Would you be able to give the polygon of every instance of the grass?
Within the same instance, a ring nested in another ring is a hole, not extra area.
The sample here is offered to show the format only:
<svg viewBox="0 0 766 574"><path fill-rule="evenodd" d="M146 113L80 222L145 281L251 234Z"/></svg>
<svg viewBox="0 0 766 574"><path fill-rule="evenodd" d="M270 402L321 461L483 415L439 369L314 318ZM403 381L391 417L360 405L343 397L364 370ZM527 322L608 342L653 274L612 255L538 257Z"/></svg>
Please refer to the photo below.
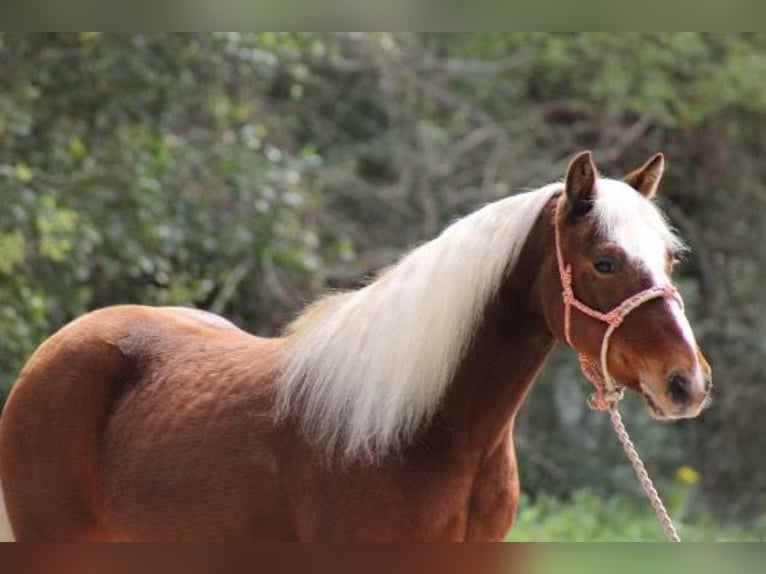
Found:
<svg viewBox="0 0 766 574"><path fill-rule="evenodd" d="M567 500L560 500L548 496L522 497L516 521L507 540L516 541L665 541L663 532L648 501L637 500L627 496L602 497L590 490L583 490L576 493ZM680 536L684 541L766 541L766 518L749 526L724 524L705 514L690 515L686 510L693 485L679 480L675 491L671 493L666 501Z"/></svg>

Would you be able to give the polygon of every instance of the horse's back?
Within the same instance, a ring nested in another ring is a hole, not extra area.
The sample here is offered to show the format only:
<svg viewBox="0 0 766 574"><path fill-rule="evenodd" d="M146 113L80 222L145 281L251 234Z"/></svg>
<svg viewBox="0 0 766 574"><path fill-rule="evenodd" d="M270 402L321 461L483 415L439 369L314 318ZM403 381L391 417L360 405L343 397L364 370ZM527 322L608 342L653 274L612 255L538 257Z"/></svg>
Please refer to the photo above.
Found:
<svg viewBox="0 0 766 574"><path fill-rule="evenodd" d="M258 422L247 418L261 416L270 408L269 386L278 360L279 340L255 338L217 316L193 310L136 306L118 306L92 312L70 323L44 342L27 363L14 386L0 422L0 472L10 520L18 539L98 539L142 537L142 532L133 531L131 520L146 521L150 507L154 516L161 516L162 504L176 509L196 497L215 497L216 463L227 465L220 449L242 430L233 426ZM153 535L162 538L183 538L183 532L163 531L160 523ZM177 516L177 522L194 522L194 516ZM227 414L229 428L215 422ZM218 484L224 488L236 489L240 484ZM259 426L265 432L271 432L272 424ZM199 533L200 524L190 526ZM225 531L227 523L216 525Z"/></svg>

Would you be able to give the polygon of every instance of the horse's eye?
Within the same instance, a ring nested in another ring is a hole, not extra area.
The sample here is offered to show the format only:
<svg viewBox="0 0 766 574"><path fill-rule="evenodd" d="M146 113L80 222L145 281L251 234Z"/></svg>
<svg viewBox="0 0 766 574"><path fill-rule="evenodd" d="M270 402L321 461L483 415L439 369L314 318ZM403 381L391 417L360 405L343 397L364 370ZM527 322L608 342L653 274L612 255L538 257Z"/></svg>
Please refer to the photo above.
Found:
<svg viewBox="0 0 766 574"><path fill-rule="evenodd" d="M598 258L593 264L594 268L598 273L603 274L613 274L616 270L616 264L612 259L608 258Z"/></svg>

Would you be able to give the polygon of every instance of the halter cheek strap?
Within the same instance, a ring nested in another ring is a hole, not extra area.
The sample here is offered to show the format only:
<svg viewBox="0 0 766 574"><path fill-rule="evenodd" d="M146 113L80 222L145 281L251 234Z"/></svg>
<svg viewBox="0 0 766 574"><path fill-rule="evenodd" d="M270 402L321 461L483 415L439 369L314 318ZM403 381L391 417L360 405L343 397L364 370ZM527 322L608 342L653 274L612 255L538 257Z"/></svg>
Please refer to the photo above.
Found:
<svg viewBox="0 0 766 574"><path fill-rule="evenodd" d="M669 283L650 287L631 296L606 313L596 310L577 299L572 286L573 281L571 265L564 261L561 245L561 235L559 223L559 215L563 199L557 203L554 215L555 244L559 273L562 285L562 295L564 306L564 330L565 338L570 347L575 348L571 338L571 311L573 307L587 316L607 324L607 328L602 340L600 355L600 361L583 353L579 353L579 361L583 373L594 386L596 391L588 400L589 406L595 410L607 410L624 396L622 387L616 384L608 372L607 361L609 343L612 334L622 323L627 315L646 302L658 298L673 298L683 307L683 302L675 286Z"/></svg>

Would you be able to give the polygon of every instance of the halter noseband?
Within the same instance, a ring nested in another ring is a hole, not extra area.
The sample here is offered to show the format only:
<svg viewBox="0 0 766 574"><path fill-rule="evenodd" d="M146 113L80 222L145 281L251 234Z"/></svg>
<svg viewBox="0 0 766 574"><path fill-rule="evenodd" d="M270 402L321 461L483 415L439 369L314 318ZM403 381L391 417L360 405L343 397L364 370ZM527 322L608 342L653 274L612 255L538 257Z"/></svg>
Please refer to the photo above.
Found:
<svg viewBox="0 0 766 574"><path fill-rule="evenodd" d="M600 352L600 363L594 358L579 352L579 360L583 375L594 384L596 392L588 398L588 404L592 409L603 411L616 404L623 397L623 388L615 383L608 372L607 359L609 342L612 334L622 323L627 315L646 302L658 298L673 298L683 307L683 301L675 286L670 283L650 287L631 296L606 313L596 310L577 299L573 291L572 267L564 261L561 245L561 234L559 224L559 215L562 203L566 200L562 199L557 203L554 215L555 244L559 273L562 285L562 295L564 306L564 335L569 346L576 350L571 339L570 328L572 307L592 318L607 324L607 328L603 337Z"/></svg>

